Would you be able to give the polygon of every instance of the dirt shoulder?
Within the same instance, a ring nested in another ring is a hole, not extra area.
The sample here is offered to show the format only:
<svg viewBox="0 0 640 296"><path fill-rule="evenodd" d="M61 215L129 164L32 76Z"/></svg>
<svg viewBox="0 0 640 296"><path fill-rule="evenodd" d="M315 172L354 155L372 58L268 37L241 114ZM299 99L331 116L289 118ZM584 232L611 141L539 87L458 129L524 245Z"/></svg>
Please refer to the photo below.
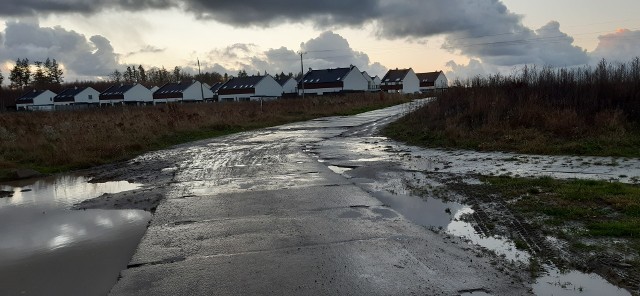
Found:
<svg viewBox="0 0 640 296"><path fill-rule="evenodd" d="M640 290L640 223L638 217L640 201L640 186L633 184L625 184L602 181L568 180L558 180L550 178L522 178L477 176L481 183L470 184L454 177L447 182L447 190L456 194L462 202L472 206L474 213L460 217L466 221L473 224L477 231L488 236L501 236L511 239L517 248L528 252L533 255L530 268L532 273L538 272L539 265L549 262L560 268L575 269L590 273L596 273L611 282L637 294Z"/></svg>

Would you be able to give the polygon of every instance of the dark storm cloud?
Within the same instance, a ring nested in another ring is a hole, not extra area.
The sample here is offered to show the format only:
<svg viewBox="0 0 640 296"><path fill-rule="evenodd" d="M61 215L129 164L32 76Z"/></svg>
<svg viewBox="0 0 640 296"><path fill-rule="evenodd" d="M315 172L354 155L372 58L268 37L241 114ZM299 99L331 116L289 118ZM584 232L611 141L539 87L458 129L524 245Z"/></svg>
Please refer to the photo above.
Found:
<svg viewBox="0 0 640 296"><path fill-rule="evenodd" d="M271 1L257 0L242 1L234 0L220 0L216 1L200 0L183 0L185 5L186 9L194 13L199 17L209 19L214 19L221 22L241 27L256 25L275 25L285 22L300 22L311 21L321 26L333 26L343 24L359 25L379 15L380 0L335 0L313 1L287 0L275 0Z"/></svg>
<svg viewBox="0 0 640 296"><path fill-rule="evenodd" d="M118 9L141 12L146 9L175 7L191 13L199 18L213 20L237 27L269 27L287 23L303 23L326 29L372 25L377 37L390 40L399 39L418 42L437 35L444 35L446 40L443 48L451 52L469 57L474 62L468 65L448 64L462 72L474 72L489 71L525 64L541 64L555 66L570 66L588 63L592 57L581 48L573 45L573 38L562 32L559 23L551 22L536 30L522 24L522 16L514 13L500 0L338 0L312 1L288 0L114 0L60 0L50 1L28 0L5 0L2 5L0 16L75 12L91 14L107 9ZM224 64L228 69L270 69L297 72L295 68L295 53L288 49L275 49L270 52L256 52L252 44L236 44L213 54L237 61L234 65ZM345 53L333 52L308 54L308 64L313 67L344 66L348 63L369 65L371 72L376 65L369 62L366 54L355 52L339 38L326 34L317 38L323 46L314 46L315 39L303 44L306 51L333 49L342 49ZM601 41L597 54L614 57L627 55L637 47L626 39L609 36L610 42ZM98 60L105 62L111 61L109 47L100 40L85 41L71 40L71 44L91 47L101 45L104 49ZM29 42L33 43L33 50L42 50L47 44L38 46L38 42L49 42L45 32L35 32L41 34ZM72 39L79 36L65 36ZM6 43L10 39L5 35Z"/></svg>
<svg viewBox="0 0 640 296"><path fill-rule="evenodd" d="M105 76L119 66L118 57L108 39L99 35L92 36L88 39L82 34L64 29L58 26L51 28L40 27L37 21L31 21L10 22L6 23L4 42L0 42L0 61L14 61L19 58L27 58L33 61L42 61L48 58L54 58L64 66L67 76Z"/></svg>
<svg viewBox="0 0 640 296"><path fill-rule="evenodd" d="M91 14L99 12L105 9L113 8L117 8L134 11L138 11L142 9L155 8L167 8L177 5L176 1L170 0L56 0L52 1L34 0L3 0L1 4L0 16L24 16L57 13L84 13Z"/></svg>

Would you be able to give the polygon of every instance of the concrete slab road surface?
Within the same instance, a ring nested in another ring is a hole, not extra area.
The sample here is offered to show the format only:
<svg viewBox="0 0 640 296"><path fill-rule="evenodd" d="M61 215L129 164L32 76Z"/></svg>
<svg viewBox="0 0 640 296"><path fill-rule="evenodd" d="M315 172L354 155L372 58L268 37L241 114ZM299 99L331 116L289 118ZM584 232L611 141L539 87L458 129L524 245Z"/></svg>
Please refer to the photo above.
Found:
<svg viewBox="0 0 640 296"><path fill-rule="evenodd" d="M306 150L308 145L339 136L353 128L386 123L408 109L407 104L352 117L338 117L293 124L180 146L158 155L166 155L164 162L175 158L175 167L163 170L174 172L173 180L167 181L169 188L166 198L160 205L134 257L109 295L441 295L527 295L531 293L527 283L522 281L517 271L504 266L500 259L485 254L474 246L414 224L341 176L333 172Z"/></svg>

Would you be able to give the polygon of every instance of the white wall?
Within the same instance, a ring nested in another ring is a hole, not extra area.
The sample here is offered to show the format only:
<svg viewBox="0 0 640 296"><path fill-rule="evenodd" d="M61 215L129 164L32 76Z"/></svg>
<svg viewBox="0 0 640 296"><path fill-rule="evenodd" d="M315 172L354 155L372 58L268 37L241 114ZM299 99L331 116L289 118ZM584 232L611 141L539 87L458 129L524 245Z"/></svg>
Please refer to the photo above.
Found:
<svg viewBox="0 0 640 296"><path fill-rule="evenodd" d="M403 81L403 93L409 94L419 92L420 90L420 84L419 79L416 74L412 69L410 69Z"/></svg>
<svg viewBox="0 0 640 296"><path fill-rule="evenodd" d="M361 72L357 67L353 67L351 71L343 80L344 85L342 90L350 90L365 91L369 89L369 84L367 80Z"/></svg>
<svg viewBox="0 0 640 296"><path fill-rule="evenodd" d="M40 106L45 106L53 105L53 99L56 95L54 92L47 90L41 94L33 99L33 105Z"/></svg>
<svg viewBox="0 0 640 296"><path fill-rule="evenodd" d="M183 96L183 100L186 101L203 101L204 98L212 98L213 96L213 92L208 88L204 85L197 81L196 81L184 91Z"/></svg>
<svg viewBox="0 0 640 296"><path fill-rule="evenodd" d="M448 87L448 80L445 75L445 74L441 72L434 84L435 88L439 89Z"/></svg>
<svg viewBox="0 0 640 296"><path fill-rule="evenodd" d="M328 93L337 93L342 91L342 88L322 88L318 89L305 89L304 93L307 94L313 94L322 95ZM298 94L302 94L302 89L300 89Z"/></svg>
<svg viewBox="0 0 640 296"><path fill-rule="evenodd" d="M181 98L170 98L166 99L154 99L153 104L154 102L154 105L158 103L165 103L180 102L181 100Z"/></svg>
<svg viewBox="0 0 640 296"><path fill-rule="evenodd" d="M282 97L283 88L274 78L269 75L267 75L255 85L255 95L257 96L278 97Z"/></svg>
<svg viewBox="0 0 640 296"><path fill-rule="evenodd" d="M291 93L296 93L298 85L296 80L292 78L288 80L287 81L282 88L284 93L290 94Z"/></svg>
<svg viewBox="0 0 640 296"><path fill-rule="evenodd" d="M372 83L374 87L374 89L378 90L380 89L381 79L380 77L376 76L372 79Z"/></svg>
<svg viewBox="0 0 640 296"><path fill-rule="evenodd" d="M124 94L124 101L127 102L153 102L153 93L148 89L142 85L140 84L136 84L130 89L126 92Z"/></svg>
<svg viewBox="0 0 640 296"><path fill-rule="evenodd" d="M241 101L250 100L251 98L254 94L231 94L229 95L219 95L218 100L219 102L230 101Z"/></svg>
<svg viewBox="0 0 640 296"><path fill-rule="evenodd" d="M96 90L90 87L89 87L78 93L74 98L74 103L79 104L85 103L90 104L99 104L100 102L99 97L100 93Z"/></svg>

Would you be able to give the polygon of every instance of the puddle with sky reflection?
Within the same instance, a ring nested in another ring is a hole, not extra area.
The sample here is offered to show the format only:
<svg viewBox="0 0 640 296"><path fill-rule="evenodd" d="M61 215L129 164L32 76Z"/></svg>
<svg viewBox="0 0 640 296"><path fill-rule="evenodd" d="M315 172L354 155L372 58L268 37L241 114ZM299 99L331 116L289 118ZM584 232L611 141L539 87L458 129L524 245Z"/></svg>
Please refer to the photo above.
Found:
<svg viewBox="0 0 640 296"><path fill-rule="evenodd" d="M0 191L10 192L11 196L0 199L0 282L0 295L106 295L117 279L120 271L126 267L146 229L151 217L151 213L135 210L70 210L71 206L79 202L100 196L105 193L116 193L140 188L142 185L123 182L89 183L86 177L74 175L65 175L54 177L5 183L0 185Z"/></svg>

